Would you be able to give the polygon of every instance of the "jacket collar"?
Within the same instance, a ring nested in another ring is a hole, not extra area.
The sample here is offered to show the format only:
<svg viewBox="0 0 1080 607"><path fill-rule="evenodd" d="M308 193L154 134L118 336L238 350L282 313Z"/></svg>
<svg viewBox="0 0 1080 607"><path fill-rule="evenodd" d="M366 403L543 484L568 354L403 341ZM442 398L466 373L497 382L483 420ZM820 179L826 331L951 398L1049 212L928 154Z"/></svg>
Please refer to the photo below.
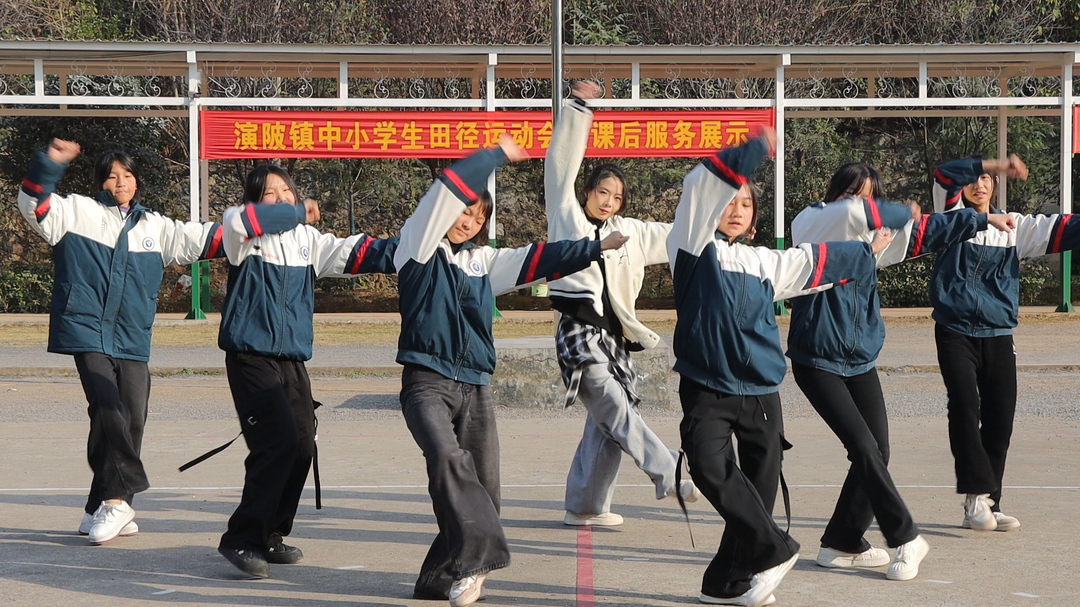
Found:
<svg viewBox="0 0 1080 607"><path fill-rule="evenodd" d="M106 190L103 190L94 195L94 199L98 202L107 207L113 207L120 208L112 193ZM142 214L146 209L141 204L137 198L133 198L128 208L128 215L134 214Z"/></svg>

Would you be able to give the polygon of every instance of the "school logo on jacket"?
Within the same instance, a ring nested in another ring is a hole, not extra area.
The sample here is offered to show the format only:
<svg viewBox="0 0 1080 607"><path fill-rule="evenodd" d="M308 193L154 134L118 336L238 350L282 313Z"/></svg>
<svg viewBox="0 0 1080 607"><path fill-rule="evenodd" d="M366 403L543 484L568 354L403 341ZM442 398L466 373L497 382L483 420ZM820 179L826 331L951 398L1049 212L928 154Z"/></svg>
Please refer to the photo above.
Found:
<svg viewBox="0 0 1080 607"><path fill-rule="evenodd" d="M300 254L303 260L307 261L309 259L310 251L309 247L307 246L302 246L300 249Z"/></svg>
<svg viewBox="0 0 1080 607"><path fill-rule="evenodd" d="M155 244L154 238L148 237L143 239L142 243L144 250L149 251L153 251Z"/></svg>
<svg viewBox="0 0 1080 607"><path fill-rule="evenodd" d="M471 273L476 276L483 276L483 267L481 263L477 260L472 260L469 264L469 268Z"/></svg>

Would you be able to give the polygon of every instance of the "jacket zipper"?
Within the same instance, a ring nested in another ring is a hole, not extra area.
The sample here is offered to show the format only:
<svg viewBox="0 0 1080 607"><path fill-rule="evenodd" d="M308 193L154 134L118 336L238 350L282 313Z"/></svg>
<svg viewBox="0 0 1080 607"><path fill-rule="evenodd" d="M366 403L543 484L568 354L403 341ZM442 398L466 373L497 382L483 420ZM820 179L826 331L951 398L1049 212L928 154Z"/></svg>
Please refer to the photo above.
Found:
<svg viewBox="0 0 1080 607"><path fill-rule="evenodd" d="M737 321L736 326L740 328L746 311L747 303L747 278L745 273L741 273L740 294L737 312ZM745 384L743 380L747 373L752 362L752 351L748 346L748 351L742 375L738 382L741 393Z"/></svg>
<svg viewBox="0 0 1080 607"><path fill-rule="evenodd" d="M975 327L981 308L981 294L978 288L980 282L978 278L984 258L986 246L980 246L979 253L974 271L969 282L976 297L974 313L969 320L969 328L974 331Z"/></svg>
<svg viewBox="0 0 1080 607"><path fill-rule="evenodd" d="M282 284L281 299L279 303L280 316L279 337L280 341L278 355L279 357L283 355L285 346L284 333L284 329L286 322L286 299L288 291L288 274L289 276L286 254L284 244L279 236L278 239L282 254L282 258L284 273Z"/></svg>
<svg viewBox="0 0 1080 607"><path fill-rule="evenodd" d="M845 371L851 363L851 358L854 354L859 342L859 333L860 325L858 321L859 301L858 281L852 281L854 289L854 296L852 299L852 315L853 339L848 352L845 363Z"/></svg>
<svg viewBox="0 0 1080 607"><path fill-rule="evenodd" d="M460 371L465 357L471 344L471 331L465 330L465 342L456 362L454 374L454 380L459 382ZM459 315L462 311L462 307L461 302L463 293L465 289L465 285L468 277L466 276L460 283L457 294L457 300Z"/></svg>

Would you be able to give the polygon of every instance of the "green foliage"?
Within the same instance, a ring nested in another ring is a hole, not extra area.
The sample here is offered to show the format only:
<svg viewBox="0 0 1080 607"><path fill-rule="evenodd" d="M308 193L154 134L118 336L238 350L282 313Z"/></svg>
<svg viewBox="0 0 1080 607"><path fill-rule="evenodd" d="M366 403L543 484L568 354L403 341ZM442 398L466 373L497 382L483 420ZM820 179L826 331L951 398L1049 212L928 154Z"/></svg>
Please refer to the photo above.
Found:
<svg viewBox="0 0 1080 607"><path fill-rule="evenodd" d="M878 270L879 292L881 307L930 307L929 292L929 279L933 264L933 256L927 256L915 260L909 261Z"/></svg>
<svg viewBox="0 0 1080 607"><path fill-rule="evenodd" d="M1054 272L1048 264L1049 257L1044 260L1034 260L1026 261L1021 264L1020 283L1020 294L1019 301L1020 305L1044 305L1056 303L1060 298L1059 281Z"/></svg>
<svg viewBox="0 0 1080 607"><path fill-rule="evenodd" d="M37 264L15 263L0 271L0 313L48 313L53 283L53 269L51 264Z"/></svg>
<svg viewBox="0 0 1080 607"><path fill-rule="evenodd" d="M640 36L627 25L626 0L573 0L569 5L570 32L567 41L572 44L581 45L622 45L640 43Z"/></svg>

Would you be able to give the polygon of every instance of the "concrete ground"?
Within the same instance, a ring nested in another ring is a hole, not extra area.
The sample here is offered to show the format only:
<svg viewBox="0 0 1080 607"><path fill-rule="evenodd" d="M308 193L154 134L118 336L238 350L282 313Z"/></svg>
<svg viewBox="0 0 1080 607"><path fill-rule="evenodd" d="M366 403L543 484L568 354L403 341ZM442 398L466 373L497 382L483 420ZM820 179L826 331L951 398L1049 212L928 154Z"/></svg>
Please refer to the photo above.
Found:
<svg viewBox="0 0 1080 607"><path fill-rule="evenodd" d="M315 377L314 392L321 402L319 439L324 508L315 511L311 488L305 494L290 542L305 550L305 560L296 566L273 566L270 580L243 581L214 548L238 499L246 450L240 443L183 474L178 465L233 437L238 427L223 376L155 377L144 455L153 487L134 500L142 533L95 548L75 533L90 476L85 461L85 405L77 379L42 374L0 378L0 438L7 451L0 478L0 603L100 605L110 604L407 605L445 604L410 600L411 586L436 527L427 492L423 461L397 410L395 377ZM825 570L813 564L819 539L848 467L842 448L788 378L782 388L787 435L795 445L784 463L792 498L792 533L802 545L802 559L777 592L778 605L1080 605L1074 550L1080 542L1080 529L1073 524L1080 509L1080 406L1080 377L1068 365L1080 363L1071 346L1080 338L1080 322L1028 322L1017 333L1018 350L1037 366L1021 372L1017 422L1005 480L1004 510L1022 520L1022 528L1010 533L963 531L961 498L956 495L944 415L944 390L936 373L904 367L904 360L936 361L924 322L901 320L889 325L890 342L911 333L910 343L892 351L893 370L881 375L892 422L892 475L932 548L918 578L909 582L887 582L883 568L852 571ZM513 555L512 566L491 574L486 605L696 605L701 575L718 543L724 523L706 503L689 505L694 547L676 502L656 500L645 476L625 460L613 508L627 519L621 527L586 530L562 526L563 482L585 416L582 407L566 411L498 410L502 447L503 519ZM678 414L673 408L648 407L643 414L670 446L677 446ZM1040 357L1060 357L1067 363L1037 367ZM885 542L874 527L867 536L877 546ZM0 360L20 360L19 356L0 348ZM782 503L775 514L785 526Z"/></svg>

